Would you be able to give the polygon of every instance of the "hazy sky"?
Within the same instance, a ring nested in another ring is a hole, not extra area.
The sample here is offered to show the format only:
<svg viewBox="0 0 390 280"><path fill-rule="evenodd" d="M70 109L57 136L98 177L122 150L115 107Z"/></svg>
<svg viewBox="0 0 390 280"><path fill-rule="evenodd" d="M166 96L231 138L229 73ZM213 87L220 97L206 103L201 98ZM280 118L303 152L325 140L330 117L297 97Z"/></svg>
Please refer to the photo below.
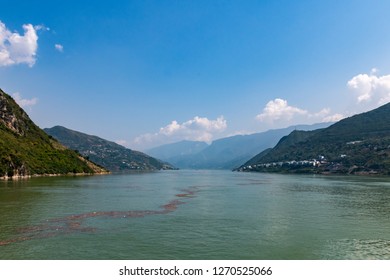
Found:
<svg viewBox="0 0 390 280"><path fill-rule="evenodd" d="M0 1L0 88L12 95L40 127L63 126L124 144L132 149L142 149L185 139L207 141L239 133L249 133L296 124L307 124L334 120L371 109L390 101L390 1L311 1L220 0L134 1Z"/></svg>

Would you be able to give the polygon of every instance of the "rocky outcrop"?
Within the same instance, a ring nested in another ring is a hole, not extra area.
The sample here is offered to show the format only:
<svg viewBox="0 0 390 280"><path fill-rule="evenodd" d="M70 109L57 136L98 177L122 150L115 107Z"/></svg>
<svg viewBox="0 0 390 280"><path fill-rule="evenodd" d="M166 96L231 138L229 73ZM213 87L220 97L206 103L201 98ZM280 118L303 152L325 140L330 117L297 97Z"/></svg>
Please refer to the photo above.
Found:
<svg viewBox="0 0 390 280"><path fill-rule="evenodd" d="M0 178L6 179L13 178L20 178L34 176L41 176L51 174L94 174L107 172L107 170L82 157L74 151L68 149L52 138L51 138L32 121L27 114L10 96L0 89Z"/></svg>
<svg viewBox="0 0 390 280"><path fill-rule="evenodd" d="M11 104L10 101L11 97L6 95L0 88L0 122L6 127L18 135L23 136L27 128L26 124L23 120L29 119L27 115L21 108L15 112L14 104Z"/></svg>

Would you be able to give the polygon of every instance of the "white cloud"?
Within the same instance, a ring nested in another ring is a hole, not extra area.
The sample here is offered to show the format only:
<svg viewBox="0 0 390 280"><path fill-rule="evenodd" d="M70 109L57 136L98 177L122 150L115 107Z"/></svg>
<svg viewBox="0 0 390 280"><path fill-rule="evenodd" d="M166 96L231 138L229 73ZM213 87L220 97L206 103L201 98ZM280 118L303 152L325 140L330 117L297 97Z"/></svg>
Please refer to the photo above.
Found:
<svg viewBox="0 0 390 280"><path fill-rule="evenodd" d="M35 64L36 60L36 53L38 46L38 38L36 30L42 29L41 25L35 28L30 24L23 24L24 33L25 34L21 35L17 32L12 32L8 30L4 23L0 22L0 66L7 66L16 64L20 64L24 63L31 67Z"/></svg>
<svg viewBox="0 0 390 280"><path fill-rule="evenodd" d="M46 25L40 24L42 25L36 25L35 24L34 29L38 31L38 30L49 31L50 31L50 28L45 26Z"/></svg>
<svg viewBox="0 0 390 280"><path fill-rule="evenodd" d="M307 114L307 111L294 107L288 105L287 101L279 98L276 98L276 99L269 101L264 108L262 113L256 116L256 119L262 122L272 122L280 120L291 120L294 116L299 115L303 115Z"/></svg>
<svg viewBox="0 0 390 280"><path fill-rule="evenodd" d="M12 94L12 96L16 103L20 106L24 108L34 106L36 103L37 105L38 100L37 98L27 99L22 98L22 95L21 97L20 93L16 92L17 93Z"/></svg>
<svg viewBox="0 0 390 280"><path fill-rule="evenodd" d="M262 123L266 126L269 125L273 127L277 126L280 127L300 123L300 124L320 122L326 122L337 121L343 118L343 115L339 114L335 114L331 115L331 110L328 108L324 108L317 112L312 113L307 110L292 106L290 106L286 100L280 98L276 98L276 99L269 101L263 109L262 113L258 114L256 117L257 120Z"/></svg>
<svg viewBox="0 0 390 280"><path fill-rule="evenodd" d="M208 118L195 116L193 119L187 121L180 124L175 120L169 124L162 128L157 132L153 134L145 134L138 137L134 140L134 145L139 146L155 146L178 141L185 140L202 141L207 142L211 142L217 134L223 132L227 127L227 123L223 116L218 117L216 120L209 120Z"/></svg>
<svg viewBox="0 0 390 280"><path fill-rule="evenodd" d="M127 141L125 140L117 140L114 142L120 145L125 146L127 145Z"/></svg>
<svg viewBox="0 0 390 280"><path fill-rule="evenodd" d="M354 91L358 95L356 96L358 104L365 107L365 109L371 109L390 102L390 75L379 76L377 75L378 71L376 68L373 68L370 74L360 74L355 76L347 82L348 87Z"/></svg>
<svg viewBox="0 0 390 280"><path fill-rule="evenodd" d="M374 67L374 68L371 69L371 75L372 75L376 74L379 70L378 69Z"/></svg>
<svg viewBox="0 0 390 280"><path fill-rule="evenodd" d="M63 45L59 44L55 44L54 46L57 51L62 52L63 52Z"/></svg>
<svg viewBox="0 0 390 280"><path fill-rule="evenodd" d="M332 115L327 116L322 119L323 122L336 122L346 117L341 114L337 113Z"/></svg>

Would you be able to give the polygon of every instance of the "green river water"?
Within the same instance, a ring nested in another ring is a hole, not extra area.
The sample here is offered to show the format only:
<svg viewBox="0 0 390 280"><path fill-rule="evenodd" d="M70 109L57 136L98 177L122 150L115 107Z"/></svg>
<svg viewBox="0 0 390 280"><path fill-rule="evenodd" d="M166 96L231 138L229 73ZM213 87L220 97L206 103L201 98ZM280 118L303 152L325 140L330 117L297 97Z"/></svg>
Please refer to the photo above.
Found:
<svg viewBox="0 0 390 280"><path fill-rule="evenodd" d="M277 259L390 259L390 178L381 177L290 175L213 171L178 170L149 173L106 175L102 176L33 178L28 180L0 182L0 259L114 259Z"/></svg>

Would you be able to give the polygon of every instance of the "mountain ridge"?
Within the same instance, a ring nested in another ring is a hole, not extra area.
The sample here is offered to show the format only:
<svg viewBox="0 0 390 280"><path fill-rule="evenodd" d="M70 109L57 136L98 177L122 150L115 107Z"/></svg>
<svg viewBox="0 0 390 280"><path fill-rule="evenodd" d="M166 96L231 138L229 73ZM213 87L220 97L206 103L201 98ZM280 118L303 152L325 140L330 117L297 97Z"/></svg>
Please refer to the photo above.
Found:
<svg viewBox="0 0 390 280"><path fill-rule="evenodd" d="M373 110L352 116L344 119L326 128L309 133L300 131L295 131L280 141L272 150L265 154L254 157L239 168L239 170L248 171L293 172L322 173L367 174L390 174L390 102Z"/></svg>
<svg viewBox="0 0 390 280"><path fill-rule="evenodd" d="M167 156L162 158L161 159L169 162L180 168L199 169L232 169L238 167L257 154L264 149L271 148L276 145L279 139L297 128L309 130L328 126L332 123L318 123L320 124L306 125L297 125L279 129L272 129L267 131L245 135L236 135L215 140L209 145L204 144L204 148L196 153L187 153L182 155L178 154L172 157ZM167 145L173 151L176 144L181 145L182 141L176 143ZM153 149L158 151L158 147Z"/></svg>
<svg viewBox="0 0 390 280"><path fill-rule="evenodd" d="M129 149L114 142L106 140L97 136L87 134L60 126L53 126L55 127L43 129L45 132L55 138L65 146L71 149L76 150L85 157L89 158L93 161L113 172L137 170L149 170L176 169L168 163L163 162L141 152Z"/></svg>
<svg viewBox="0 0 390 280"><path fill-rule="evenodd" d="M178 142L167 144L152 148L145 151L148 154L154 157L159 158L170 163L170 159L174 159L178 157L184 156L193 155L208 147L208 143L200 141L195 141L183 140Z"/></svg>

